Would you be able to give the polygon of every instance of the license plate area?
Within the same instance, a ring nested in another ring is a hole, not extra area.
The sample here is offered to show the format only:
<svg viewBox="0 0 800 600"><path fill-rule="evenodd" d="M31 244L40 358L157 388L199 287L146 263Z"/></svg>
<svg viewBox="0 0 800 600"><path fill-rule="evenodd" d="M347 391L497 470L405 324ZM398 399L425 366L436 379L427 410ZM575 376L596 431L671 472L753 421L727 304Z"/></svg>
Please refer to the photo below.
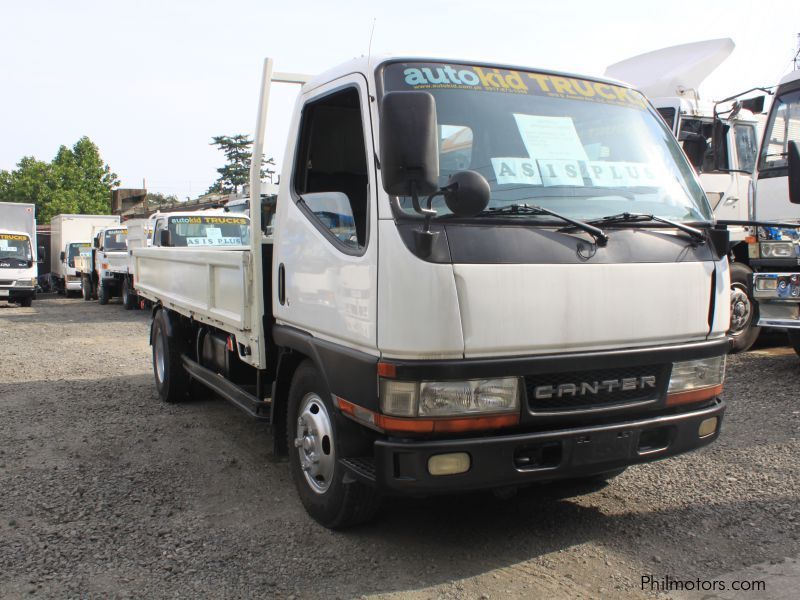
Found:
<svg viewBox="0 0 800 600"><path fill-rule="evenodd" d="M633 445L633 436L631 431L614 431L610 432L600 432L582 435L575 439L572 455L572 461L573 466L610 462L617 460L622 460L630 457Z"/></svg>

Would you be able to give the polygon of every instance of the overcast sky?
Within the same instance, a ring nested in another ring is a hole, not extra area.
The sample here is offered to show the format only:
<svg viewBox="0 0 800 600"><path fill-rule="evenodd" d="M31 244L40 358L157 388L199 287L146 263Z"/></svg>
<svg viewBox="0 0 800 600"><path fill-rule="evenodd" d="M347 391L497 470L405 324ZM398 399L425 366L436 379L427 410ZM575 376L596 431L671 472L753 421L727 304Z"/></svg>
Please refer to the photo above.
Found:
<svg viewBox="0 0 800 600"><path fill-rule="evenodd" d="M215 179L223 156L208 143L213 135L254 132L261 63L265 55L275 58L277 71L315 73L368 51L370 30L375 19L372 54L426 55L508 63L588 74L602 74L608 64L657 48L706 39L732 37L737 47L729 59L707 79L701 91L706 98L719 98L758 85L773 85L790 67L800 29L800 1L657 2L627 1L407 0L391 2L297 0L293 2L176 0L149 1L85 0L2 0L3 29L0 39L0 169L12 169L23 155L50 161L61 144L71 145L84 134L99 145L102 157L120 177L123 187L140 187L144 178L149 190L186 197L200 195ZM267 153L281 163L288 121L297 91L292 85L274 88L268 124Z"/></svg>

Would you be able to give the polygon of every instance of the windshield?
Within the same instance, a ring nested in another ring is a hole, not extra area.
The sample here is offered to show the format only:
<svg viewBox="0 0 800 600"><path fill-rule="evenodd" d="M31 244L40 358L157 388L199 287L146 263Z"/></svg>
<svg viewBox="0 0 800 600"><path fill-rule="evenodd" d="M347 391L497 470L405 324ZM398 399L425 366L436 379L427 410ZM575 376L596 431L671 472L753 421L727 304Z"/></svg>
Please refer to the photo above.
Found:
<svg viewBox="0 0 800 600"><path fill-rule="evenodd" d="M30 242L28 237L24 235L14 234L0 234L0 268L17 268L28 264L32 262L32 255Z"/></svg>
<svg viewBox="0 0 800 600"><path fill-rule="evenodd" d="M91 244L88 242L73 242L68 245L67 256L67 266L73 268L75 267L74 261L75 257L91 252Z"/></svg>
<svg viewBox="0 0 800 600"><path fill-rule="evenodd" d="M107 230L104 234L104 238L103 247L105 251L125 251L127 248L127 229L116 229L114 230Z"/></svg>
<svg viewBox="0 0 800 600"><path fill-rule="evenodd" d="M580 220L624 212L650 213L677 221L710 220L710 207L675 139L660 117L638 92L619 86L575 78L487 67L422 63L397 63L386 66L383 73L385 90L419 90L431 93L436 101L439 128L440 184L445 185L450 174L469 168L482 174L491 185L490 209L521 203L536 204ZM433 204L439 215L450 212L439 198ZM401 209L412 213L410 198L400 198Z"/></svg>
<svg viewBox="0 0 800 600"><path fill-rule="evenodd" d="M776 168L786 168L788 164L787 152L788 141L793 140L800 145L800 89L775 98L770 114L763 143L759 166L760 170Z"/></svg>
<svg viewBox="0 0 800 600"><path fill-rule="evenodd" d="M249 245L249 219L242 216L188 216L184 217L169 217L168 227L171 232L173 246L234 246Z"/></svg>

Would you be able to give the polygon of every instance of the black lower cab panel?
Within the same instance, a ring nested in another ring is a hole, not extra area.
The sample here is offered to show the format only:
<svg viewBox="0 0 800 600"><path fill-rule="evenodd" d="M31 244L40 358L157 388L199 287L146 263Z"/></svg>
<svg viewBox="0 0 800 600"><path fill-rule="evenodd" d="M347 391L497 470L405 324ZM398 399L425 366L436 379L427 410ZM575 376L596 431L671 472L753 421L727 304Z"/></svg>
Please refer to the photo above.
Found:
<svg viewBox="0 0 800 600"><path fill-rule="evenodd" d="M717 400L689 411L620 422L528 433L500 434L491 436L440 440L409 440L377 439L374 444L374 456L368 457L339 459L355 478L377 486L391 493L417 495L510 486L560 479L577 478L613 471L629 465L663 459L707 445L718 437L725 406L722 400ZM431 457L460 452L469 456L469 467L464 473L445 475L431 475L429 466Z"/></svg>

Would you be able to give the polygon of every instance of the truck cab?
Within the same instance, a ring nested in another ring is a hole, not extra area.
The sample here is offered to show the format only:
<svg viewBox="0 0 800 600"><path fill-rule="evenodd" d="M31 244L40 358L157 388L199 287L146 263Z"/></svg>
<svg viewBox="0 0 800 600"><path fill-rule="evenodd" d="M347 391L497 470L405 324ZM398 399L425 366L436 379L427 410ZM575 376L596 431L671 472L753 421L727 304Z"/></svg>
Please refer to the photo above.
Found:
<svg viewBox="0 0 800 600"><path fill-rule="evenodd" d="M0 301L15 302L24 307L30 307L35 294L37 275L37 265L30 237L28 233L20 231L9 231L0 229Z"/></svg>
<svg viewBox="0 0 800 600"><path fill-rule="evenodd" d="M92 240L92 250L89 255L76 258L76 272L81 278L81 287L83 296L85 300L97 299L100 304L106 304L114 296L120 296L128 268L127 235L127 227L119 225L100 229Z"/></svg>
<svg viewBox="0 0 800 600"><path fill-rule="evenodd" d="M307 512L327 527L343 527L370 518L383 495L423 495L520 486L559 479L608 478L632 464L664 458L704 446L718 437L724 411L722 393L730 312L727 232L715 229L713 213L692 168L657 112L638 91L610 80L504 65L398 57L354 60L313 78L274 73L267 59L253 153L250 190L257 190L271 81L302 83L290 126L272 236L263 235L259 197L252 193L249 248L203 249L151 247L134 250L139 292L154 305L151 339L156 388L164 402L181 402L190 392L189 381L198 381L252 415L272 422L275 453L288 456L291 475Z"/></svg>
<svg viewBox="0 0 800 600"><path fill-rule="evenodd" d="M62 265L61 269L63 273L63 289L66 294L81 291L81 280L76 270L75 261L77 257L90 253L92 246L92 240L84 240L82 241L73 241L66 243L64 247L60 252L58 258Z"/></svg>

